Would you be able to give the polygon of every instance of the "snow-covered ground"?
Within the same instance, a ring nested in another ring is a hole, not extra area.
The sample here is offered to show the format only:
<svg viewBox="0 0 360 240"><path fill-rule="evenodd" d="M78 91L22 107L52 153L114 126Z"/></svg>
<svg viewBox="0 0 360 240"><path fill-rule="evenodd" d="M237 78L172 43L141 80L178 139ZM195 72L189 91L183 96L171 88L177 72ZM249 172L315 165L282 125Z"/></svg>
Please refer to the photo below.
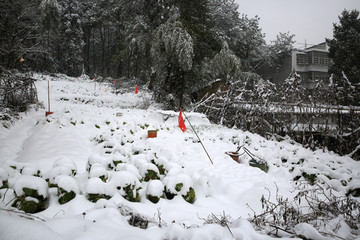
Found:
<svg viewBox="0 0 360 240"><path fill-rule="evenodd" d="M346 194L349 190L360 187L360 162L328 152L308 150L290 140L282 142L270 141L253 134L212 124L203 114L184 112L196 130L210 156L210 160L186 120L187 131L183 133L178 126L178 112L161 110L151 103L151 95L140 87L138 95L134 93L135 89L118 95L113 93L111 84L97 83L85 78L52 77L35 74L39 99L46 109L36 105L26 113L9 129L0 126L0 187L7 181L9 188L0 189L0 239L78 239L129 239L272 239L272 237L256 231L247 219L255 212L262 213L261 197L271 192L274 199L276 191L291 200L297 193L293 179L315 174L319 183L332 189L339 196ZM12 206L15 197L24 194L23 187L37 189L40 196L49 200L44 210L32 215L26 215ZM241 144L247 147L256 157L266 160L269 167L268 172L249 166L250 157L243 153L240 164L231 159L225 152L236 150ZM300 224L294 230L300 234L316 239L327 239L305 224ZM68 192L73 191L77 197L64 204L59 204L58 187ZM130 216L138 216L149 222L145 229L129 225ZM149 201L147 194L162 196L164 187L176 196L172 199L163 197L156 203ZM227 216L229 227L219 224L204 224L213 215L220 217ZM53 114L46 117L48 79L50 83L51 109ZM344 239L356 239L345 226L337 232ZM130 185L134 187L130 191L138 201L127 201L124 187ZM195 193L195 201L189 204L184 197L192 188ZM91 193L106 196L95 203L88 200ZM159 179L143 180L151 169ZM156 138L147 138L147 130L158 130ZM160 174L160 164L166 170ZM177 191L178 183L182 183L181 190ZM49 188L46 179L54 186Z"/></svg>

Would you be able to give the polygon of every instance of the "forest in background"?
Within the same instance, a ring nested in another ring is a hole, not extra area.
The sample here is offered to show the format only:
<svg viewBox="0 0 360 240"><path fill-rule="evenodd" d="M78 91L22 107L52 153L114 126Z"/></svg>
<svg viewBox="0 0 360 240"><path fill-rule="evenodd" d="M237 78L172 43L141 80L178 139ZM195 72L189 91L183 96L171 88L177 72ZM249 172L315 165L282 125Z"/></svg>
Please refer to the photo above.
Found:
<svg viewBox="0 0 360 240"><path fill-rule="evenodd" d="M201 0L197 1L187 0L88 0L6 0L1 2L1 32L0 65L8 69L32 70L41 72L64 73L70 76L79 76L84 73L92 77L133 78L138 79L139 83L149 82L155 93L156 100L163 101L172 98L175 102L173 108L177 108L190 99L183 99L189 95L219 79L227 81L238 72L255 72L260 63L267 61L274 65L279 64L283 56L290 53L293 42L293 35L286 33L279 33L277 39L269 45L264 41L264 35L259 27L259 18L250 18L239 13L238 5L232 0ZM26 61L20 62L21 57Z"/></svg>
<svg viewBox="0 0 360 240"><path fill-rule="evenodd" d="M319 81L315 89L304 89L295 72L279 86L261 79L261 66L265 63L276 69L293 50L293 34L281 33L269 45L265 42L258 17L250 18L242 14L234 0L30 0L5 0L0 2L0 53L2 106L9 104L25 109L19 96L27 95L26 99L34 100L32 85L26 79L10 78L11 74L4 69L16 69L22 72L34 71L53 73L62 73L75 77L85 74L100 81L108 79L132 80L139 84L146 85L153 93L154 100L163 103L166 109L192 108L205 113L214 122L269 136L276 134L283 136L288 135L310 147L327 146L342 154L359 155L359 110L350 106L359 106L360 52L360 26L359 11L342 11L339 24L334 24L334 39L327 39L332 64L330 68L331 77L328 83ZM317 128L313 127L317 118L324 118L323 111L332 112L333 123L319 123ZM348 106L348 112L344 114L341 106ZM319 139L315 139L319 131L323 132ZM311 109L309 113L303 109Z"/></svg>

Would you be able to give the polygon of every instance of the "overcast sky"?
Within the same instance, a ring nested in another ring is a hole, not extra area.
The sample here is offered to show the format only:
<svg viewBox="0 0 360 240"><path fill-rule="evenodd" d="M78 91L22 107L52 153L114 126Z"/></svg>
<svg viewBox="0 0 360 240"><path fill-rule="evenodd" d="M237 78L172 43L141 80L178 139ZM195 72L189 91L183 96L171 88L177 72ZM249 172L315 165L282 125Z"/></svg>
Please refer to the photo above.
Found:
<svg viewBox="0 0 360 240"><path fill-rule="evenodd" d="M295 47L299 48L304 46L305 40L309 44L317 44L325 41L325 38L333 38L333 24L334 22L338 23L338 17L344 9L351 10L355 9L360 10L360 0L234 0L238 3L240 14L245 14L252 18L257 14L260 18L260 27L262 28L262 32L266 34L265 40L268 42L275 39L279 32L289 32L295 35L296 42Z"/></svg>

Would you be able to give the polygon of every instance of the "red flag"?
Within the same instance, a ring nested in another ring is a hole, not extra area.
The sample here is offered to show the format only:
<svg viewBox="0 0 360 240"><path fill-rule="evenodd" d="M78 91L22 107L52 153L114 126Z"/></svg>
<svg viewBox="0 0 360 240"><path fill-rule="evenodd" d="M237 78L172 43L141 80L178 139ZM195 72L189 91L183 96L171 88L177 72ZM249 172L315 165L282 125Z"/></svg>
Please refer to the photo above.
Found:
<svg viewBox="0 0 360 240"><path fill-rule="evenodd" d="M136 85L135 95L136 94L138 93L138 85Z"/></svg>
<svg viewBox="0 0 360 240"><path fill-rule="evenodd" d="M179 127L184 133L186 130L186 128L183 117L182 116L182 110L180 110L178 121L179 123Z"/></svg>
<svg viewBox="0 0 360 240"><path fill-rule="evenodd" d="M116 84L116 79L114 79L113 83Z"/></svg>

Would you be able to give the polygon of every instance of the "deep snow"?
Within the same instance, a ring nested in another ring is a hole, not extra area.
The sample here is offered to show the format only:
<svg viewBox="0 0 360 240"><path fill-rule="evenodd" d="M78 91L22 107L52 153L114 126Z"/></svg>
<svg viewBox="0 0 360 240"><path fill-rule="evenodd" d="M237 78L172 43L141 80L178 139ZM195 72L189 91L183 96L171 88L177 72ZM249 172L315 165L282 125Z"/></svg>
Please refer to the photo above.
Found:
<svg viewBox="0 0 360 240"><path fill-rule="evenodd" d="M35 73L39 100L46 108L35 105L9 129L0 126L0 180L8 179L9 186L21 193L21 187L35 184L43 195L49 194L49 205L47 209L31 216L22 214L10 206L14 195L12 190L0 189L0 239L87 239L226 239L272 239L271 237L255 231L247 219L252 212L248 205L257 212L261 212L261 195L278 190L280 194L290 198L296 194L292 179L304 172L317 174L318 180L334 189L338 195L343 195L350 189L360 186L360 162L328 152L308 150L290 140L279 142L267 140L257 135L212 124L204 115L197 113L186 113L202 140L214 164L210 162L200 143L186 121L187 130L184 134L178 127L178 112L160 110L156 105L151 103L151 95L141 88L135 95L135 88L118 95L113 94L111 84L96 83L86 78L51 77ZM162 198L155 205L145 197L150 193L156 195L163 186L174 188L178 179L184 183L180 194L185 194L191 186L196 192L196 200L192 205L177 195L171 200ZM266 160L269 166L269 173L249 166L249 158L246 154L242 155L240 165L224 153L236 150L239 145L244 145L259 158ZM68 203L59 205L56 188L44 189L43 179L48 178L51 183L58 184L68 191L72 190L78 194ZM125 182L139 187L140 202L128 202L117 188ZM168 171L166 177L160 176L160 181L140 182L148 169L159 171L151 160L163 165ZM131 226L128 222L130 216L124 216L124 209L128 209L148 219L149 223L147 230ZM212 214L219 216L226 214L231 221L230 230L217 224L204 224L206 218ZM298 224L295 231L317 239L323 239L315 229L305 224ZM96 192L111 196L109 200L102 199L95 203L87 201L86 193ZM44 117L47 110L47 87L50 79L51 110L54 114ZM157 138L147 138L148 129L158 129ZM344 239L354 237L344 229L341 233ZM123 162L112 169L108 168L114 160ZM32 181L39 169L42 177ZM106 182L99 180L102 175ZM17 171L10 167L16 165Z"/></svg>

